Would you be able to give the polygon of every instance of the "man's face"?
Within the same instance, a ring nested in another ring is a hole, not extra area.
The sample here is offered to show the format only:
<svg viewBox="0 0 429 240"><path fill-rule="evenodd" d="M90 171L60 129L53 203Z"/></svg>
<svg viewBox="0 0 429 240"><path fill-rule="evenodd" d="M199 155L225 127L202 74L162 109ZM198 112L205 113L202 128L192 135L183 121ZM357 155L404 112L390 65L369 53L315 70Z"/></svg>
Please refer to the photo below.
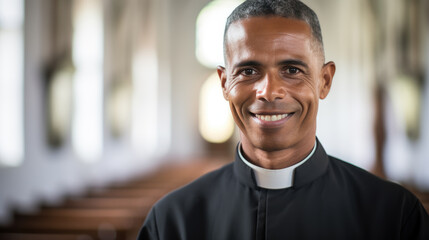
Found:
<svg viewBox="0 0 429 240"><path fill-rule="evenodd" d="M321 55L315 49L310 28L304 21L279 17L251 17L231 24L227 32L226 53L226 68L218 67L218 73L220 77L225 98L229 101L231 110L236 123L240 129L243 144L250 144L252 148L257 148L268 152L299 147L300 144L307 144L315 141L316 121L319 98L325 98L329 91L335 68L334 63L323 64Z"/></svg>

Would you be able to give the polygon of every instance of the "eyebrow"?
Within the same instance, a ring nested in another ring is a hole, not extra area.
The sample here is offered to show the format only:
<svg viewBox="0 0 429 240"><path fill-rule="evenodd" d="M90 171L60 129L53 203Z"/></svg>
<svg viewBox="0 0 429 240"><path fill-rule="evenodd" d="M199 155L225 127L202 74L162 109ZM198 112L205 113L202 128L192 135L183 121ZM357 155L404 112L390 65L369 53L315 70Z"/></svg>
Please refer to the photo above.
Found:
<svg viewBox="0 0 429 240"><path fill-rule="evenodd" d="M307 64L304 62L300 60L296 59L289 59L281 61L276 65L295 65L305 67L303 68L308 69L309 68ZM246 66L262 66L263 64L257 61L251 60L247 61L243 61L238 63L234 65L234 68L238 68Z"/></svg>
<svg viewBox="0 0 429 240"><path fill-rule="evenodd" d="M309 68L307 64L304 62L300 60L296 59L289 59L287 60L281 61L277 64L280 65L296 65L304 67L306 69L308 69Z"/></svg>
<svg viewBox="0 0 429 240"><path fill-rule="evenodd" d="M263 64L259 62L251 60L247 61L243 61L238 63L234 65L234 68L238 68L246 66L262 66Z"/></svg>

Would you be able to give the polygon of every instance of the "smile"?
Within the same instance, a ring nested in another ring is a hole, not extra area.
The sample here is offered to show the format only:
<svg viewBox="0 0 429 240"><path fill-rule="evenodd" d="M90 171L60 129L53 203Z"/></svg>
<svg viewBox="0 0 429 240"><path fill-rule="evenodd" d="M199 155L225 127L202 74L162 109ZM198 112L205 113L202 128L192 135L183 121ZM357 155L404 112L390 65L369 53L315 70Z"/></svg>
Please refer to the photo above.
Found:
<svg viewBox="0 0 429 240"><path fill-rule="evenodd" d="M266 121L278 121L285 118L289 116L291 114L283 114L269 115L265 115L255 114L256 117L261 120Z"/></svg>

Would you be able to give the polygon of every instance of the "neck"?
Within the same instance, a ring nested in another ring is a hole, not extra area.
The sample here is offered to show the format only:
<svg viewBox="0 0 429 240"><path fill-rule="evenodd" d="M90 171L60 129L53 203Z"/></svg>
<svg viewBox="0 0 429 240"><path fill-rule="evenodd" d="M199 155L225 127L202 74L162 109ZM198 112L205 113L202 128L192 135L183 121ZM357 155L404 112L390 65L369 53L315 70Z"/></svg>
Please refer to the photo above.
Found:
<svg viewBox="0 0 429 240"><path fill-rule="evenodd" d="M263 168L268 169L280 169L292 166L303 160L312 150L314 146L315 142L315 135L312 139L304 140L304 139L299 143L284 149L273 151L266 151L253 145L244 137L242 137L241 143L244 156L247 160L256 165Z"/></svg>

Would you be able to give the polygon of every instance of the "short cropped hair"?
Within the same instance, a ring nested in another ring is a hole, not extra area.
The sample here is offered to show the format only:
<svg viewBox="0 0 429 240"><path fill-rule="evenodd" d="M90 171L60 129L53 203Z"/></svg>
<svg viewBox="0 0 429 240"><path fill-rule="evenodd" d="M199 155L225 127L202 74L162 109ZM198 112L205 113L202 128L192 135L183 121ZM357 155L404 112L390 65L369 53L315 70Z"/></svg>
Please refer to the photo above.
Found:
<svg viewBox="0 0 429 240"><path fill-rule="evenodd" d="M317 45L315 49L319 51L324 62L324 50L321 30L318 18L315 12L299 0L247 0L237 7L229 16L226 23L224 35L224 54L226 54L227 32L231 24L237 21L253 17L279 17L290 18L305 21L310 27L312 35Z"/></svg>

